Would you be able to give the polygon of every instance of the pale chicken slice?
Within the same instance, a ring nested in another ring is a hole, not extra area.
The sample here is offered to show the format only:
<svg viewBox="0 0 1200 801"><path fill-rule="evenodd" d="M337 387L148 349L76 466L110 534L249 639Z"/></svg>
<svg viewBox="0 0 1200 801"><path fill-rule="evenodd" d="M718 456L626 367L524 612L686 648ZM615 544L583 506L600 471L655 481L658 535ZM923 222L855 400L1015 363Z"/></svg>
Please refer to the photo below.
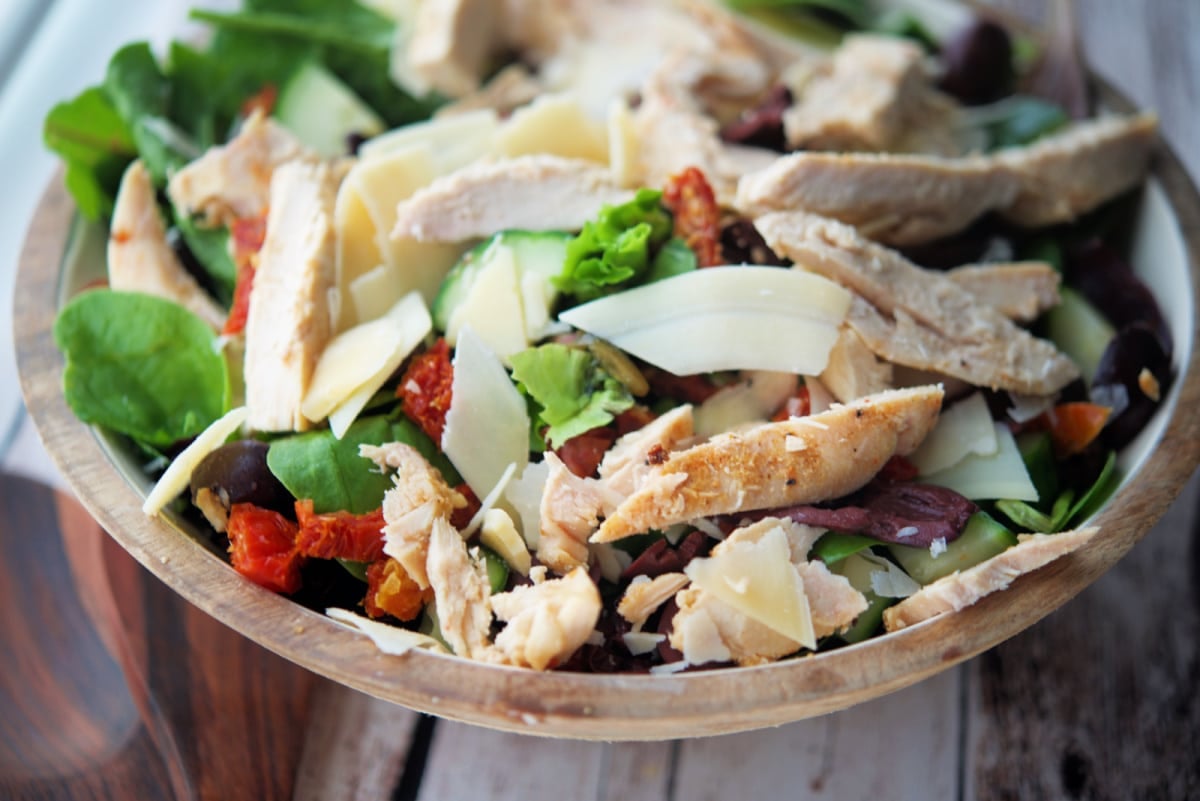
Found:
<svg viewBox="0 0 1200 801"><path fill-rule="evenodd" d="M160 215L153 185L148 172L140 160L134 160L124 172L115 203L107 248L108 285L114 290L142 292L173 301L197 315L218 332L224 325L226 314L201 287L180 261L166 239L166 230Z"/></svg>
<svg viewBox="0 0 1200 801"><path fill-rule="evenodd" d="M620 497L626 497L636 490L645 476L653 471L654 467L693 436L693 407L689 404L683 404L668 411L640 429L628 433L619 438L605 454L598 469L600 479L611 492Z"/></svg>
<svg viewBox="0 0 1200 801"><path fill-rule="evenodd" d="M203 214L209 225L227 225L237 218L252 218L260 216L267 210L273 172L282 164L296 160L315 162L320 158L305 146L291 132L256 110L243 124L238 133L226 144L211 148L203 155L174 174L168 184L168 194L174 205L189 214Z"/></svg>
<svg viewBox="0 0 1200 801"><path fill-rule="evenodd" d="M704 443L673 454L643 481L641 488L623 501L605 520L591 541L607 542L703 517L817 502L843 496L864 486L893 455L911 453L924 438L938 418L943 392L939 385L878 393L816 415L763 424L744 431L721 434Z"/></svg>
<svg viewBox="0 0 1200 801"><path fill-rule="evenodd" d="M500 662L540 670L550 669L563 663L585 642L595 629L602 609L600 594L584 567L574 569L561 578L548 580L535 585L518 587L509 592L492 596L491 607L497 618L508 623L496 637L494 649Z"/></svg>
<svg viewBox="0 0 1200 801"><path fill-rule="evenodd" d="M987 595L1007 588L1017 577L1035 570L1083 546L1099 532L1097 527L1089 527L1069 532L1022 535L1018 544L996 556L968 569L938 579L884 612L884 624L887 631L895 631L947 612L958 611L975 603Z"/></svg>
<svg viewBox="0 0 1200 801"><path fill-rule="evenodd" d="M1079 376L1077 366L1049 342L1036 338L991 307L977 302L971 294L943 274L920 268L895 251L868 240L851 226L820 216L796 212L776 212L756 219L755 224L770 248L792 260L801 268L827 277L856 293L847 320L870 348L887 361L958 377L977 385L1037 395L1051 394Z"/></svg>
<svg viewBox="0 0 1200 801"><path fill-rule="evenodd" d="M380 446L360 445L359 454L374 462L382 469L394 469L393 487L385 493L382 505L384 519L385 553L396 560L421 589L429 587L426 565L430 536L436 519L448 519L457 510L466 506L466 499L447 484L441 474L413 447L401 442L394 442Z"/></svg>
<svg viewBox="0 0 1200 801"><path fill-rule="evenodd" d="M397 221L391 235L395 239L413 239L424 242L456 242L489 236L497 231L509 229L536 230L578 230L607 204L620 204L632 198L632 193L618 186L609 170L589 161L542 155L532 155L470 165L434 181L397 206Z"/></svg>
<svg viewBox="0 0 1200 801"><path fill-rule="evenodd" d="M332 335L336 311L335 239L333 217L337 177L327 165L296 161L277 168L271 181L270 209L251 294L245 336L245 380L249 427L262 431L298 431L311 425L301 412L301 403L308 389L316 363Z"/></svg>
<svg viewBox="0 0 1200 801"><path fill-rule="evenodd" d="M434 90L450 97L461 97L479 88L482 79L492 65L492 59L503 46L501 7L497 0L424 0L419 3L405 54L409 75L417 79L415 88L422 92Z"/></svg>
<svg viewBox="0 0 1200 801"><path fill-rule="evenodd" d="M491 109L502 115L507 115L517 108L531 102L543 92L544 88L524 64L512 64L502 69L482 87L438 109L434 116L438 118L484 109Z"/></svg>
<svg viewBox="0 0 1200 801"><path fill-rule="evenodd" d="M683 573L672 572L661 574L650 579L640 575L630 583L618 604L617 611L625 620L639 627L662 605L688 584L691 580Z"/></svg>
<svg viewBox="0 0 1200 801"><path fill-rule="evenodd" d="M798 101L784 113L783 120L788 143L793 149L898 152L913 141L916 130L924 133L919 143L932 152L949 155L955 152L952 133L953 101L934 90L924 50L913 41L892 36L861 34L847 36L827 64L803 86Z"/></svg>
<svg viewBox="0 0 1200 801"><path fill-rule="evenodd" d="M1059 290L1061 276L1051 265L1041 262L1029 261L1022 262L964 265L948 271L945 275L972 296L976 302L992 308L1010 319L1023 323L1030 323L1060 302Z"/></svg>
<svg viewBox="0 0 1200 801"><path fill-rule="evenodd" d="M854 329L843 325L830 353L827 365L818 378L821 382L839 402L846 403L860 397L893 388L893 372L891 363L879 360Z"/></svg>
<svg viewBox="0 0 1200 801"><path fill-rule="evenodd" d="M865 153L838 154L811 152L798 152L780 157L767 168L744 176L739 182L734 207L745 215L754 216L773 211L802 211L829 217L858 228L864 236L888 245L912 245L928 242L960 231L986 212L1009 205L1018 195L1021 180L1014 174L982 156L954 159L926 156Z"/></svg>
<svg viewBox="0 0 1200 801"><path fill-rule="evenodd" d="M473 560L461 535L445 518L435 518L431 531L426 570L433 592L439 627L443 638L456 655L474 659L486 660L491 652L490 633L492 614L490 606L491 594L485 566L482 560Z"/></svg>
<svg viewBox="0 0 1200 801"><path fill-rule="evenodd" d="M549 472L540 501L540 535L536 552L538 560L560 574L564 574L576 567L588 565L588 537L598 528L600 516L606 505L606 493L597 480L589 478L581 478L572 473L553 451L546 451L545 459Z"/></svg>
<svg viewBox="0 0 1200 801"><path fill-rule="evenodd" d="M1014 200L1000 210L1007 219L1027 227L1041 227L1071 221L1135 186L1144 178L1157 140L1158 119L1152 113L1131 117L1106 117L1076 124L1059 133L1041 139L1027 147L1004 150L995 155L995 161L1012 172L1019 180L1019 192Z"/></svg>

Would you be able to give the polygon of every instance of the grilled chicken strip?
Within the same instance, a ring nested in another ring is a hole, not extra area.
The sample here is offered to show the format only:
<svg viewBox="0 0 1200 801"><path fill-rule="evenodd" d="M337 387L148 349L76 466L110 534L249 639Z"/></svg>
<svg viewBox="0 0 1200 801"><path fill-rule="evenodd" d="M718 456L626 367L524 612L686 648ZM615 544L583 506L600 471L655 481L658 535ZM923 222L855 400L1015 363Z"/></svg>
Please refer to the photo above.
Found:
<svg viewBox="0 0 1200 801"><path fill-rule="evenodd" d="M553 451L547 451L544 459L550 469L540 503L540 535L536 552L539 561L561 575L576 567L588 565L588 537L596 528L604 505L605 494L599 482L590 478L582 478L573 474Z"/></svg>
<svg viewBox="0 0 1200 801"><path fill-rule="evenodd" d="M508 623L496 637L494 651L502 663L542 670L553 668L565 661L584 643L594 630L602 610L601 598L586 569L579 566L563 577L542 582L531 586L520 586L509 592L492 596L491 608L499 619Z"/></svg>
<svg viewBox="0 0 1200 801"><path fill-rule="evenodd" d="M801 267L831 279L857 293L846 319L873 352L890 362L960 378L974 384L1034 395L1052 394L1079 376L1076 366L1050 343L1034 337L989 306L979 303L953 279L914 265L897 252L870 241L849 225L814 215L794 212L767 214L754 222L769 246Z"/></svg>
<svg viewBox="0 0 1200 801"><path fill-rule="evenodd" d="M261 215L267 210L272 176L277 167L290 161L299 160L315 163L319 158L287 130L257 110L243 124L236 136L224 145L211 148L202 156L184 167L171 178L168 185L168 194L174 204L189 214L203 214L209 225L226 225L238 218L253 218Z"/></svg>
<svg viewBox="0 0 1200 801"><path fill-rule="evenodd" d="M945 275L972 296L976 302L991 307L1008 318L1021 323L1030 323L1059 303L1060 298L1058 290L1062 276L1048 263L1024 262L966 265L947 271Z"/></svg>
<svg viewBox="0 0 1200 801"><path fill-rule="evenodd" d="M1073 531L1054 534L1021 535L1019 544L982 563L963 571L938 579L884 612L885 630L892 632L947 612L957 611L973 604L990 593L1005 589L1017 578L1077 549L1090 540L1099 530L1096 526Z"/></svg>
<svg viewBox="0 0 1200 801"><path fill-rule="evenodd" d="M592 538L592 542L609 542L653 529L659 529L698 518L839 498L865 485L893 455L910 453L923 440L937 419L943 394L939 385L881 392L816 415L763 424L747 430L719 435L706 442L675 453L643 480L641 487L612 511Z"/></svg>
<svg viewBox="0 0 1200 801"><path fill-rule="evenodd" d="M632 198L632 192L619 187L608 170L588 161L541 155L533 155L470 165L435 181L398 205L396 225L392 233L393 239L413 239L424 242L456 242L489 236L497 231L509 229L538 230L578 230L606 204L620 204Z"/></svg>
<svg viewBox="0 0 1200 801"><path fill-rule="evenodd" d="M251 294L246 328L245 375L249 427L262 431L306 430L309 426L300 409L318 359L333 333L336 308L335 240L333 214L338 178L327 165L295 161L278 167L271 182L270 210Z"/></svg>
<svg viewBox="0 0 1200 801"><path fill-rule="evenodd" d="M487 659L491 652L490 631L492 616L490 605L490 587L482 561L473 561L459 532L444 518L436 518L431 532L426 570L434 595L439 625L442 635L456 655L474 659Z"/></svg>
<svg viewBox="0 0 1200 801"><path fill-rule="evenodd" d="M139 160L131 163L124 173L115 203L107 249L107 262L109 285L113 290L142 292L173 301L193 312L217 331L223 327L227 315L201 287L180 261L166 239L166 230L160 214L152 181L143 163Z"/></svg>

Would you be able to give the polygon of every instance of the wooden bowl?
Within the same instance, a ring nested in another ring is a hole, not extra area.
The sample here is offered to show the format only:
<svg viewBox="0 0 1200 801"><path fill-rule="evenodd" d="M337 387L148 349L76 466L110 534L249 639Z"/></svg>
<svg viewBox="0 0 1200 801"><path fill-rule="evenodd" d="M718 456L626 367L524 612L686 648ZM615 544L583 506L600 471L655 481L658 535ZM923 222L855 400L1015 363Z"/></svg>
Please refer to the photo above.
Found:
<svg viewBox="0 0 1200 801"><path fill-rule="evenodd" d="M140 508L149 484L128 452L114 440L77 421L61 393L63 361L50 333L57 309L75 290L99 276L104 236L79 221L59 179L46 190L31 226L19 266L14 315L18 367L26 403L48 451L84 504L110 534L141 563L190 602L259 644L317 673L377 697L440 716L526 734L605 740L657 739L721 734L781 724L845 708L917 682L1009 639L1068 601L1120 559L1157 521L1200 463L1200 358L1196 350L1200 296L1200 199L1174 155L1163 145L1141 205L1133 254L1135 266L1162 304L1176 342L1177 382L1153 422L1121 456L1124 484L1093 521L1102 531L1085 549L1016 581L1012 587L963 610L852 647L769 665L664 676L545 673L488 665L422 651L388 657L359 633L241 578L205 544L206 538L182 522L144 517Z"/></svg>

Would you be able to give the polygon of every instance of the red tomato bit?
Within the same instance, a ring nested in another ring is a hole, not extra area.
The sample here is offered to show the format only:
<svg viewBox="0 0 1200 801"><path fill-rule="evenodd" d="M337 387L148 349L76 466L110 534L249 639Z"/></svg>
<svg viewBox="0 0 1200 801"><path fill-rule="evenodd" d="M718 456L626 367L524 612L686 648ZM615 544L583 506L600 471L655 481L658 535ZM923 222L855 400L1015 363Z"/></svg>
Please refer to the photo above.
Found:
<svg viewBox="0 0 1200 801"><path fill-rule="evenodd" d="M784 421L794 417L803 417L811 414L811 397L807 386L801 383L793 396L789 397L772 418L776 422Z"/></svg>
<svg viewBox="0 0 1200 801"><path fill-rule="evenodd" d="M397 396L401 398L404 413L424 431L435 443L440 445L446 417L452 398L453 367L449 355L449 347L444 339L439 339L430 349L413 358L397 389Z"/></svg>
<svg viewBox="0 0 1200 801"><path fill-rule="evenodd" d="M261 111L264 116L269 116L274 109L278 96L278 88L273 84L267 83L259 91L245 99L240 108L241 117L249 117L255 111Z"/></svg>
<svg viewBox="0 0 1200 801"><path fill-rule="evenodd" d="M366 572L368 588L364 601L365 610L369 617L376 618L389 614L403 621L410 621L416 618L433 596L432 587L422 590L399 562L391 558L383 558L369 565Z"/></svg>
<svg viewBox="0 0 1200 801"><path fill-rule="evenodd" d="M1112 413L1111 408L1088 402L1070 402L1057 405L1043 414L1045 424L1049 431L1058 458L1065 458L1082 452L1100 433Z"/></svg>
<svg viewBox="0 0 1200 801"><path fill-rule="evenodd" d="M900 455L894 455L884 465L878 473L878 477L885 480L895 482L905 482L914 480L919 474L918 468L908 459Z"/></svg>
<svg viewBox="0 0 1200 801"><path fill-rule="evenodd" d="M450 522L456 529L461 530L467 527L471 520L481 507L481 502L466 482L454 487L455 491L462 495L466 501L465 506L454 510L450 517Z"/></svg>
<svg viewBox="0 0 1200 801"><path fill-rule="evenodd" d="M246 503L232 505L227 529L231 562L238 572L257 584L275 592L290 594L300 589L301 583L300 569L305 558L296 547L297 526L281 514Z"/></svg>
<svg viewBox="0 0 1200 801"><path fill-rule="evenodd" d="M337 558L363 562L372 562L383 557L384 537L382 530L385 523L381 508L366 514L358 515L343 511L315 515L312 499L296 500L295 509L300 528L295 542L298 549L305 556L327 559Z"/></svg>
<svg viewBox="0 0 1200 801"><path fill-rule="evenodd" d="M715 193L702 172L697 167L688 167L680 173L670 176L663 189L663 204L674 213L674 233L685 241L696 254L699 267L719 266L723 262L720 243L720 210L715 198Z"/></svg>
<svg viewBox="0 0 1200 801"><path fill-rule="evenodd" d="M595 427L566 441L554 451L572 473L582 478L594 477L604 455L618 437L618 433L614 425Z"/></svg>
<svg viewBox="0 0 1200 801"><path fill-rule="evenodd" d="M249 218L238 218L231 224L230 232L234 250L234 258L237 269L234 297L228 317L221 333L230 336L243 332L248 318L249 304L259 253L265 240L266 216L265 212L260 216Z"/></svg>

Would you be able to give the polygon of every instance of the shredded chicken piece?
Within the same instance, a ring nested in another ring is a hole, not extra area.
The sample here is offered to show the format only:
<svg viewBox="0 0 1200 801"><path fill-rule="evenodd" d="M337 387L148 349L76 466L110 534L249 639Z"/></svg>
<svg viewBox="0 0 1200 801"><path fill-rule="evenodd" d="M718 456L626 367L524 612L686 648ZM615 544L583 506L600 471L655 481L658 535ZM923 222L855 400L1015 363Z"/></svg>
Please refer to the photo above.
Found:
<svg viewBox="0 0 1200 801"><path fill-rule="evenodd" d="M540 501L540 537L536 551L537 559L557 573L564 574L578 566L586 566L588 558L587 539L597 527L607 496L596 479L581 478L572 473L553 451L547 451L544 456L550 470Z"/></svg>
<svg viewBox="0 0 1200 801"><path fill-rule="evenodd" d="M445 518L435 518L431 531L426 571L430 584L433 589L439 626L443 637L456 655L474 659L488 660L491 654L490 631L492 616L490 605L491 593L483 561L473 561L461 536Z"/></svg>
<svg viewBox="0 0 1200 801"><path fill-rule="evenodd" d="M211 148L203 155L180 170L169 180L168 193L173 203L190 214L203 214L209 226L228 225L236 218L255 218L267 211L272 177L276 168L285 163L296 160L314 163L320 158L305 146L292 134L280 125L256 110L243 124L238 133L226 144Z"/></svg>
<svg viewBox="0 0 1200 801"><path fill-rule="evenodd" d="M385 546L384 553L398 561L422 590L429 586L426 565L430 536L435 520L449 518L453 512L466 506L466 498L447 484L441 474L414 448L404 443L394 442L380 446L360 445L359 453L384 469L394 469L393 487L385 493L383 504Z"/></svg>
<svg viewBox="0 0 1200 801"><path fill-rule="evenodd" d="M512 64L502 69L481 88L456 100L438 109L434 116L438 118L483 109L491 109L500 114L507 114L519 107L528 104L543 92L542 86L524 64Z"/></svg>
<svg viewBox="0 0 1200 801"><path fill-rule="evenodd" d="M107 262L109 285L113 290L142 292L173 301L193 312L217 331L223 327L226 314L201 287L180 261L166 239L166 229L160 215L151 178L141 160L134 160L124 173L116 199L107 248Z"/></svg>
<svg viewBox="0 0 1200 801"><path fill-rule="evenodd" d="M655 464L693 436L693 407L689 404L683 404L668 411L640 429L630 432L619 438L605 454L599 468L600 479L615 496L625 497L633 493L640 485L645 476L653 471Z"/></svg>
<svg viewBox="0 0 1200 801"><path fill-rule="evenodd" d="M607 204L620 204L632 198L631 192L618 186L609 170L589 161L542 155L534 155L472 164L436 180L398 205L396 225L392 232L393 239L413 239L423 242L457 242L491 235L497 231L509 229L536 230L578 230Z"/></svg>
<svg viewBox="0 0 1200 801"><path fill-rule="evenodd" d="M792 149L901 152L907 144L916 144L928 152L949 155L957 153L952 133L954 102L934 89L923 49L914 42L896 37L871 34L848 35L827 64L803 88L798 101L784 114L784 127Z"/></svg>
<svg viewBox="0 0 1200 801"><path fill-rule="evenodd" d="M640 580L636 579L628 586L617 607L617 611L623 618L636 626L640 626L663 604L689 583L690 579L682 573L673 572L660 574L652 579Z"/></svg>
<svg viewBox="0 0 1200 801"><path fill-rule="evenodd" d="M460 97L477 90L496 53L503 46L500 4L492 0L423 0L418 6L406 54L410 74L418 79L420 86L414 87L424 91L435 90L450 97Z"/></svg>
<svg viewBox="0 0 1200 801"><path fill-rule="evenodd" d="M969 569L946 576L928 585L884 612L885 630L892 632L947 612L958 611L975 603L987 595L1007 588L1016 578L1039 568L1077 549L1092 539L1100 531L1095 526L1069 532L1022 535L1017 545Z"/></svg>
<svg viewBox="0 0 1200 801"><path fill-rule="evenodd" d="M671 633L668 639L671 646L682 653L685 660L693 664L701 664L713 661L734 661L743 667L768 663L795 652L800 648L800 644L729 605L714 595L698 588L692 587L679 592L675 598L679 609L673 620Z"/></svg>
<svg viewBox="0 0 1200 801"><path fill-rule="evenodd" d="M848 403L860 397L893 388L892 364L878 360L851 326L843 326L832 349L825 370L818 376L821 382L839 402Z"/></svg>
<svg viewBox="0 0 1200 801"><path fill-rule="evenodd" d="M873 352L888 361L961 378L977 385L1039 395L1051 394L1079 376L1077 366L1049 342L1035 338L991 307L975 302L974 297L945 275L918 267L896 252L866 239L851 226L814 215L778 212L759 217L755 224L773 250L792 259L798 267L823 275L857 293L846 319Z"/></svg>
<svg viewBox="0 0 1200 801"><path fill-rule="evenodd" d="M249 427L262 431L301 431L311 426L300 410L320 355L332 337L338 310L336 290L334 204L339 176L327 164L292 161L277 168L272 177L265 237L254 279L246 325L244 370Z"/></svg>
<svg viewBox="0 0 1200 801"><path fill-rule="evenodd" d="M503 663L543 670L552 668L565 661L585 642L594 630L602 609L601 598L586 569L580 566L561 578L548 580L535 585L519 587L491 598L491 608L499 619L508 623L495 639L495 650Z"/></svg>
<svg viewBox="0 0 1200 801"><path fill-rule="evenodd" d="M1060 302L1059 287L1062 277L1051 265L1041 262L1025 262L966 265L948 271L945 275L972 296L976 302L993 308L1010 319L1023 323L1030 323Z"/></svg>
<svg viewBox="0 0 1200 801"><path fill-rule="evenodd" d="M702 517L820 501L843 496L865 485L894 454L908 454L923 440L937 418L943 393L938 385L878 393L816 415L760 425L746 431L721 434L704 443L673 454L609 515L591 541L606 542ZM788 447L798 441L805 443L803 448Z"/></svg>
<svg viewBox="0 0 1200 801"><path fill-rule="evenodd" d="M831 573L826 565L821 560L811 560L795 566L800 576L808 602L815 637L822 638L844 630L853 624L856 618L867 609L868 603L864 595L853 587L845 577Z"/></svg>
<svg viewBox="0 0 1200 801"><path fill-rule="evenodd" d="M995 161L1016 175L1020 182L1018 196L1001 210L1005 218L1027 227L1040 227L1071 221L1137 185L1145 176L1157 137L1158 120L1154 114L1143 114L1131 117L1109 117L1078 123L1059 133L1042 138L1027 147L1010 149L996 153Z"/></svg>

